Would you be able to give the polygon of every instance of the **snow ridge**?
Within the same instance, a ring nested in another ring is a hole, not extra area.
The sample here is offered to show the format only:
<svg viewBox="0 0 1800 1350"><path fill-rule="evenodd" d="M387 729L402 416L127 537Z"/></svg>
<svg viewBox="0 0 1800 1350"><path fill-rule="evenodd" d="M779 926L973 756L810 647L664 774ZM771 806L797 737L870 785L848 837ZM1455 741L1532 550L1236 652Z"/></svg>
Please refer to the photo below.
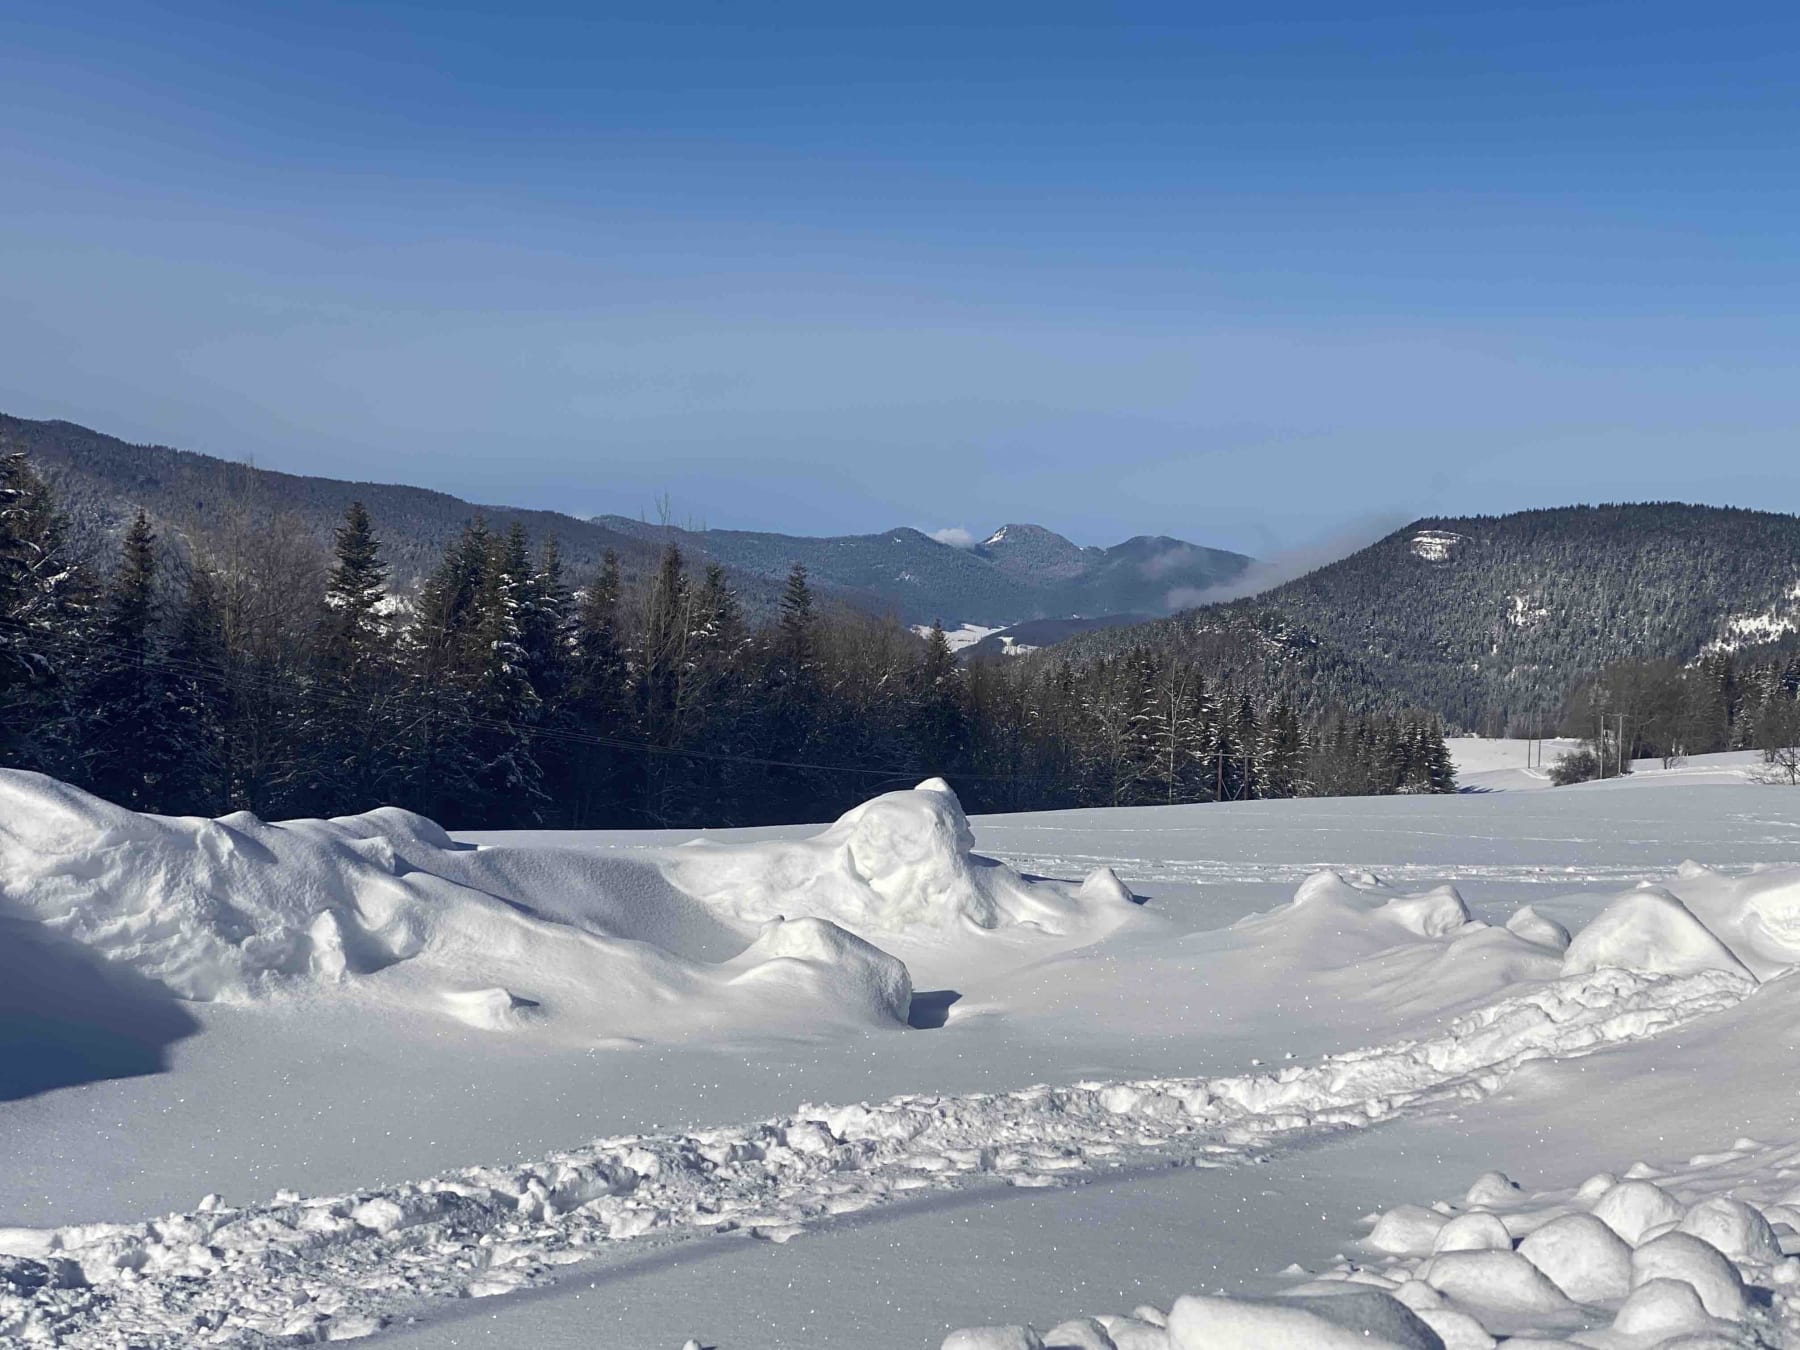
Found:
<svg viewBox="0 0 1800 1350"><path fill-rule="evenodd" d="M1747 975L1717 968L1673 976L1609 968L1561 978L1461 1015L1433 1036L1350 1053L1269 1074L1037 1086L1003 1094L907 1095L874 1105L803 1107L793 1115L742 1127L608 1139L521 1166L467 1169L416 1183L310 1200L285 1192L269 1203L235 1208L209 1196L195 1212L143 1223L0 1231L0 1335L47 1346L248 1346L365 1336L429 1298L492 1296L531 1284L615 1241L725 1231L782 1242L834 1217L926 1192L982 1185L1051 1186L1129 1165L1229 1166L1310 1134L1363 1127L1440 1102L1481 1100L1529 1060L1579 1056L1658 1034L1739 1003L1757 987Z"/></svg>

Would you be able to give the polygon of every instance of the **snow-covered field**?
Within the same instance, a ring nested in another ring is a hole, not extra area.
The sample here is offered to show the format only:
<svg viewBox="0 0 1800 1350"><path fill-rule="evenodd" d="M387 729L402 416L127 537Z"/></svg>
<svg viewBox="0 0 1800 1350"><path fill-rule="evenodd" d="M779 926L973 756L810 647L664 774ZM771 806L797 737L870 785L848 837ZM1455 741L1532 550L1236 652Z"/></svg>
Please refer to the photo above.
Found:
<svg viewBox="0 0 1800 1350"><path fill-rule="evenodd" d="M254 1346L364 1335L395 1346L681 1347L1036 1345L1098 1346L1601 1346L1800 1345L1800 978L1800 793L1752 785L1735 761L1552 792L1523 771L1523 742L1459 742L1466 795L1071 812L967 821L943 784L883 796L832 826L687 835L450 835L400 811L328 823L135 817L32 774L0 774L0 1293L0 1339L23 1344Z"/></svg>
<svg viewBox="0 0 1800 1350"><path fill-rule="evenodd" d="M1467 737L1447 741L1458 770L1459 787L1470 792L1532 790L1552 787L1548 769L1562 755L1579 749L1579 741L1552 738L1541 742ZM1626 783L1613 780L1575 786L1582 790L1609 789L1622 786L1726 785L1754 782L1765 761L1759 751L1735 751L1686 757L1666 767L1660 759L1634 759Z"/></svg>

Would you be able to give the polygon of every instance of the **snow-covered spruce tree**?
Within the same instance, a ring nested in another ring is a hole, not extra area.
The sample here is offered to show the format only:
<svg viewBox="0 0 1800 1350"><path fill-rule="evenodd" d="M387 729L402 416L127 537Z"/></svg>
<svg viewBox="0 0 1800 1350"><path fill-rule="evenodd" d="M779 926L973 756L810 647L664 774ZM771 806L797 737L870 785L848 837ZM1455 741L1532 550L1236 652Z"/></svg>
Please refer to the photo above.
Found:
<svg viewBox="0 0 1800 1350"><path fill-rule="evenodd" d="M1454 793L1457 789L1455 766L1446 741L1442 719L1432 714L1426 724L1425 741L1426 772L1429 791L1440 794Z"/></svg>
<svg viewBox="0 0 1800 1350"><path fill-rule="evenodd" d="M664 549L655 578L644 597L633 671L634 734L646 744L641 775L643 792L640 805L645 821L659 825L675 824L677 806L688 763L680 754L687 730L680 699L681 671L687 659L692 619L691 588L680 549L672 544Z"/></svg>
<svg viewBox="0 0 1800 1350"><path fill-rule="evenodd" d="M534 733L543 705L529 677L522 625L524 597L530 585L531 571L528 545L523 530L516 523L507 537L493 544L483 566L469 633L469 711L472 722L468 732L476 762L474 811L482 818L505 812L521 824L537 820L544 800L542 768L535 757Z"/></svg>
<svg viewBox="0 0 1800 1350"><path fill-rule="evenodd" d="M430 816L468 818L478 795L480 760L472 739L478 600L493 541L485 522L479 518L466 526L422 588L417 619L407 634L403 649L406 670L404 732L402 744L402 793L408 805Z"/></svg>
<svg viewBox="0 0 1800 1350"><path fill-rule="evenodd" d="M68 774L78 706L78 664L86 652L81 641L91 617L94 598L92 581L68 554L66 524L45 481L32 470L24 455L0 453L0 763Z"/></svg>
<svg viewBox="0 0 1800 1350"><path fill-rule="evenodd" d="M693 598L693 634L680 697L691 732L689 742L709 752L690 761L691 793L701 817L725 824L741 824L740 803L753 794L762 770L748 768L737 761L756 749L749 669L749 637L742 609L722 566L707 564Z"/></svg>
<svg viewBox="0 0 1800 1350"><path fill-rule="evenodd" d="M597 742L629 739L632 733L629 706L628 674L620 626L621 577L617 555L608 549L597 574L581 592L575 620L569 679L561 711L575 738L563 757L565 802L570 823L578 827L618 822L641 796L641 785L633 782L639 758L620 747Z"/></svg>
<svg viewBox="0 0 1800 1350"><path fill-rule="evenodd" d="M98 794L132 809L153 810L162 804L165 781L182 753L162 629L164 607L158 584L157 539L145 513L140 510L123 538L119 562L102 595L89 667L81 698L84 714L79 742L84 782Z"/></svg>
<svg viewBox="0 0 1800 1350"><path fill-rule="evenodd" d="M959 669L940 622L934 622L914 677L910 727L912 743L920 770L925 774L951 776L967 748L968 724Z"/></svg>
<svg viewBox="0 0 1800 1350"><path fill-rule="evenodd" d="M826 696L822 685L818 644L820 621L804 564L792 563L778 606L776 621L761 637L752 652L756 663L756 734L759 757L777 762L764 772L761 790L772 805L788 814L800 813L821 791L811 771L786 766L828 758L821 743L821 718ZM856 755L855 748L838 741L832 753Z"/></svg>
<svg viewBox="0 0 1800 1350"><path fill-rule="evenodd" d="M231 809L231 783L233 715L231 664L220 606L218 578L201 562L191 563L184 592L178 604L167 651L167 670L170 722L179 752L157 794L157 810L169 814L220 815Z"/></svg>
<svg viewBox="0 0 1800 1350"><path fill-rule="evenodd" d="M1297 713L1286 696L1282 693L1263 717L1256 759L1260 769L1262 796L1280 798L1312 795L1313 787L1308 775L1308 743Z"/></svg>
<svg viewBox="0 0 1800 1350"><path fill-rule="evenodd" d="M575 634L574 596L566 578L558 540L553 536L546 540L521 592L520 639L524 652L526 673L544 709L561 709L572 674Z"/></svg>
<svg viewBox="0 0 1800 1350"><path fill-rule="evenodd" d="M315 655L309 714L317 756L317 791L322 809L335 814L367 810L388 800L399 780L401 750L397 742L398 656L395 636L386 614L388 572L371 519L361 502L352 502L334 536L334 559L327 579Z"/></svg>

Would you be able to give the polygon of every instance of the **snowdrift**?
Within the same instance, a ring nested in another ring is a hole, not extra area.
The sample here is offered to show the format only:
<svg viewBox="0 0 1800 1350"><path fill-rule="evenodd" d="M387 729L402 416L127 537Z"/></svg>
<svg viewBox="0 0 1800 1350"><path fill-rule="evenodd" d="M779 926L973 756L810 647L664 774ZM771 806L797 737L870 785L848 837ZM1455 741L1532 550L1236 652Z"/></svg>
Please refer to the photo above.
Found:
<svg viewBox="0 0 1800 1350"><path fill-rule="evenodd" d="M1254 941L1260 960L1299 973L1322 971L1342 985L1337 997L1362 997L1375 990L1396 1009L1422 1011L1466 1006L1522 983L1549 981L1562 974L1567 933L1561 926L1525 906L1499 928L1473 918L1457 888L1447 885L1414 894L1395 889L1370 873L1322 870L1305 879L1288 906L1242 920L1233 931Z"/></svg>
<svg viewBox="0 0 1800 1350"><path fill-rule="evenodd" d="M1453 885L1413 894L1397 890L1370 873L1323 870L1305 879L1288 906L1243 920L1235 927L1297 972L1323 968L1350 971L1365 983L1371 964L1385 967L1381 982L1399 1004L1446 1006L1498 993L1512 986L1613 969L1667 977L1718 972L1760 982L1800 965L1800 869L1764 868L1734 879L1690 861L1665 886L1646 882L1618 894L1576 935L1527 904L1498 927L1473 918Z"/></svg>
<svg viewBox="0 0 1800 1350"><path fill-rule="evenodd" d="M828 919L857 932L872 935L920 934L927 931L988 931L1018 925L1060 935L1116 924L1129 914L1132 896L1109 869L1098 869L1080 886L1026 879L1006 864L974 854L974 835L953 790L941 779L930 779L910 791L888 793L854 808L814 839L738 845L698 842L676 852L663 867L677 889L700 899L717 912L750 922L798 914Z"/></svg>
<svg viewBox="0 0 1800 1350"><path fill-rule="evenodd" d="M215 820L139 816L39 775L0 771L0 914L27 921L158 982L183 999L237 1003L274 998L355 996L497 1030L537 1027L572 1035L664 1038L749 1025L895 1027L907 1018L911 979L901 961L825 921L805 917L742 927L667 889L651 867L554 851L479 850L455 843L431 821L392 808L340 820L267 823L242 814Z"/></svg>
<svg viewBox="0 0 1800 1350"><path fill-rule="evenodd" d="M364 998L489 1029L649 1041L753 1027L816 1030L904 1026L912 987L905 964L867 939L919 931L977 936L1005 926L1029 932L1081 932L1117 923L1133 910L1129 893L1107 872L1078 885L1034 882L972 852L973 836L954 794L940 781L873 799L811 841L675 848L631 858L549 846L481 848L457 843L432 821L392 807L349 818L268 823L243 813L214 820L137 815L39 774L0 770L0 917L37 923L45 933L148 977L184 1000L234 1003L327 996Z"/></svg>

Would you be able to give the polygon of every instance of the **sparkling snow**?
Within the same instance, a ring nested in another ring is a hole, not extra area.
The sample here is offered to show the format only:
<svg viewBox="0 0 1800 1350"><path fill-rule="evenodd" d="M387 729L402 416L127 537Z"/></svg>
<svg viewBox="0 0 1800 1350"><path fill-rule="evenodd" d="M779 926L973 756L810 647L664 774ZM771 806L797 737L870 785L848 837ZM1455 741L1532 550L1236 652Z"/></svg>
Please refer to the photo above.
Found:
<svg viewBox="0 0 1800 1350"><path fill-rule="evenodd" d="M0 781L0 922L37 937L0 957L15 978L49 951L133 978L95 1037L165 1005L189 1020L128 1071L90 1063L89 1081L0 1103L10 1163L1 1176L0 1335L27 1343L244 1346L369 1335L395 1345L665 1346L1004 1345L1485 1345L1504 1335L1602 1347L1782 1344L1794 1336L1800 1193L1800 796L1714 768L1547 792L1509 781L1459 796L1089 811L967 821L943 784L887 795L827 827L674 835L450 835L401 812L335 822L177 821L131 816L31 774ZM1465 776L1521 774L1523 743L1459 746Z"/></svg>

